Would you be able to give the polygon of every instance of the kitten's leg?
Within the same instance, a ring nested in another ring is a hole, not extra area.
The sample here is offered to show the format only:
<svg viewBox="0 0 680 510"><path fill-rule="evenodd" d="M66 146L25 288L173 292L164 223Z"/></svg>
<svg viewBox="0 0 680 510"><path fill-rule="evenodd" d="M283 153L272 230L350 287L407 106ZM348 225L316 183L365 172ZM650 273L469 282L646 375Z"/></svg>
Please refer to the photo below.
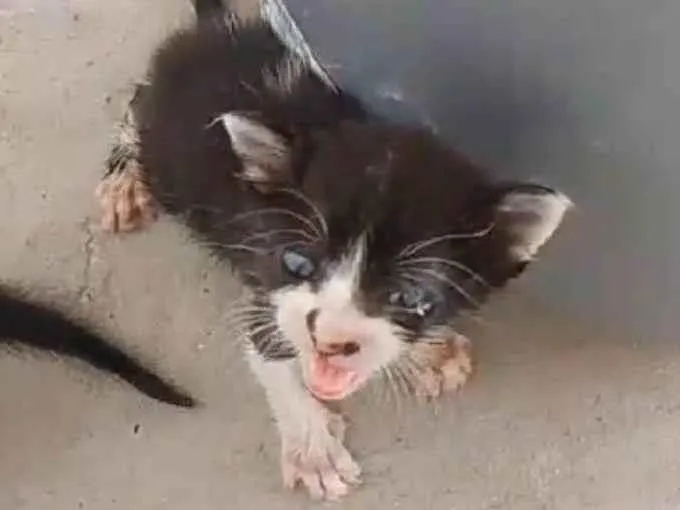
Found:
<svg viewBox="0 0 680 510"><path fill-rule="evenodd" d="M135 114L135 110L144 92L145 85L136 85L134 94L128 105L124 119L119 128L116 141L111 150L107 163L106 173L97 188L96 193L102 212L101 225L103 230L110 232L128 232L140 229L154 221L157 215L157 208L147 183L145 171L139 160L139 135Z"/></svg>
<svg viewBox="0 0 680 510"><path fill-rule="evenodd" d="M417 343L413 346L411 356L420 369L415 386L418 394L425 397L439 397L442 393L456 391L463 387L473 373L473 366L471 352L471 343L468 338L453 331L442 343Z"/></svg>
<svg viewBox="0 0 680 510"><path fill-rule="evenodd" d="M269 404L277 424L282 446L281 465L283 480L286 487L293 488L300 483L305 486L313 498L335 500L345 495L351 485L359 483L360 469L343 444L345 425L341 416L332 412L310 394L302 382L295 360L265 360L259 353L251 352L248 357L252 369L265 390Z"/></svg>

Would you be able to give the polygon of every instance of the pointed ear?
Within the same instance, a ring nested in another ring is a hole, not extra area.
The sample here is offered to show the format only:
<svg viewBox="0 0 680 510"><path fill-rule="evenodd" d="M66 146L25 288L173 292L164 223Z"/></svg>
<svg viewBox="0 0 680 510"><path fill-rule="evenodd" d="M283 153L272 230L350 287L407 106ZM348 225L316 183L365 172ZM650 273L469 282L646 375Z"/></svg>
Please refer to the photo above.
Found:
<svg viewBox="0 0 680 510"><path fill-rule="evenodd" d="M292 150L287 140L282 136L271 129L242 113L228 113L222 115L217 119L224 127L230 138L232 149L243 165L239 177L253 184L255 188L263 192L270 191L277 186L288 182L292 176Z"/></svg>
<svg viewBox="0 0 680 510"><path fill-rule="evenodd" d="M572 203L567 196L558 191L542 186L530 184L523 184L506 188L497 205L497 219L498 225L508 237L510 254L519 262L530 262L536 255L540 249L553 235L561 223L567 210L571 207Z"/></svg>

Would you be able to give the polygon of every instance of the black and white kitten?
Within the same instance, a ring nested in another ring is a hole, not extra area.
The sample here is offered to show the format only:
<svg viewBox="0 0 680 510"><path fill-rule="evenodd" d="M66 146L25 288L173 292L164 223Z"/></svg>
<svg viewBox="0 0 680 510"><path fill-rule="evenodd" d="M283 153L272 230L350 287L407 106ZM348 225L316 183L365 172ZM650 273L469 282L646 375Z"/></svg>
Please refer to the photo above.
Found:
<svg viewBox="0 0 680 510"><path fill-rule="evenodd" d="M359 479L360 470L343 444L343 422L323 402L342 400L385 371L398 370L413 376L414 385L429 393L464 382L471 370L467 341L455 333L454 320L463 311L475 308L493 291L520 273L557 229L570 202L563 194L541 185L497 182L425 131L397 126L370 115L346 92L331 89L284 46L265 22L240 23L216 1L198 2L198 25L173 36L154 55L146 85L139 86L98 193L104 210L103 226L112 231L135 230L155 217L156 207L181 219L217 256L230 262L253 290L254 298L239 312L250 340L249 363L265 391L281 435L283 477L288 487L302 483L314 497L339 498Z"/></svg>

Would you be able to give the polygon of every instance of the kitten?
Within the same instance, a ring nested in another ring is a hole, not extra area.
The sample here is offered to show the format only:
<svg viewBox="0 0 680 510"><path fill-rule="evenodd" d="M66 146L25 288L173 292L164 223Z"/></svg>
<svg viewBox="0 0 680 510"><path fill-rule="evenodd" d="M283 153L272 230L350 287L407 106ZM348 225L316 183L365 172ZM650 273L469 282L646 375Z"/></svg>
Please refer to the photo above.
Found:
<svg viewBox="0 0 680 510"><path fill-rule="evenodd" d="M344 421L324 404L344 399L384 372L407 374L414 387L428 395L462 384L471 372L468 341L456 333L453 322L461 313L478 307L490 293L521 273L556 230L571 202L560 192L532 183L498 183L466 159L443 145L428 132L396 125L370 115L345 91L332 89L287 49L263 20L241 24L216 1L200 1L197 25L170 37L153 56L147 83L139 86L98 193L103 206L103 226L112 231L131 231L149 224L160 209L182 220L200 241L233 266L253 291L253 301L237 311L249 338L248 361L265 392L281 436L283 478L288 487L301 483L315 498L337 499L359 480L360 470L343 443Z"/></svg>
<svg viewBox="0 0 680 510"><path fill-rule="evenodd" d="M15 350L24 346L60 356L82 360L103 372L117 376L151 398L173 405L183 407L195 407L196 401L183 390L158 376L122 350L104 339L96 332L68 318L59 312L28 300L0 286L0 346L5 346Z"/></svg>

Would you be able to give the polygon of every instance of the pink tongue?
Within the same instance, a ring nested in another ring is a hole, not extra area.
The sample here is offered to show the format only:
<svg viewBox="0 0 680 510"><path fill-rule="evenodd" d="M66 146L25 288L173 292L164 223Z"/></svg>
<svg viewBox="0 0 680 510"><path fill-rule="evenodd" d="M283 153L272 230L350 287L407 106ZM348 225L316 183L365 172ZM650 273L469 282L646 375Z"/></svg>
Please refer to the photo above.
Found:
<svg viewBox="0 0 680 510"><path fill-rule="evenodd" d="M315 355L311 361L311 367L309 375L310 379L310 389L318 398L330 400L341 399L351 392L357 377L355 372L332 365L327 358L321 356Z"/></svg>

